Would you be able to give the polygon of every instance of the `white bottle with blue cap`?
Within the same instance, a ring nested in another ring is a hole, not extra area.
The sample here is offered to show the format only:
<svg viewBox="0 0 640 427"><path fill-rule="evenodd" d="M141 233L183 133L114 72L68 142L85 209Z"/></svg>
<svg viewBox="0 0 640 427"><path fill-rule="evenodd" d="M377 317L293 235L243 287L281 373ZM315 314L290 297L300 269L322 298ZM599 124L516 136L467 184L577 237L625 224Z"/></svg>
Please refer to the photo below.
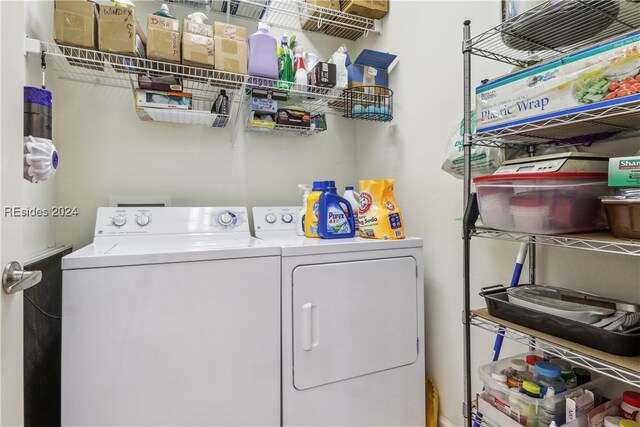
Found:
<svg viewBox="0 0 640 427"><path fill-rule="evenodd" d="M353 186L346 186L344 194L343 193L343 198L349 202L352 207L353 213L353 217L355 229L355 234L358 235L359 233L358 214L358 210L360 205L360 201L359 194L355 192Z"/></svg>

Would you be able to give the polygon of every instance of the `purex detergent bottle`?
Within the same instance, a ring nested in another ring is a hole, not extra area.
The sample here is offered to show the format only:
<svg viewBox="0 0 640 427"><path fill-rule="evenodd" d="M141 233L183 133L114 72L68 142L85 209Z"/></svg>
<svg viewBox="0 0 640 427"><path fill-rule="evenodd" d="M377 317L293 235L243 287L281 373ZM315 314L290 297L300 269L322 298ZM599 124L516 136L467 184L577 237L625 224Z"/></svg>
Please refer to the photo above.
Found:
<svg viewBox="0 0 640 427"><path fill-rule="evenodd" d="M325 182L325 188L320 196L319 205L318 233L321 238L330 239L354 237L355 232L355 228L353 212L351 205L348 200L338 195L335 185L335 181Z"/></svg>

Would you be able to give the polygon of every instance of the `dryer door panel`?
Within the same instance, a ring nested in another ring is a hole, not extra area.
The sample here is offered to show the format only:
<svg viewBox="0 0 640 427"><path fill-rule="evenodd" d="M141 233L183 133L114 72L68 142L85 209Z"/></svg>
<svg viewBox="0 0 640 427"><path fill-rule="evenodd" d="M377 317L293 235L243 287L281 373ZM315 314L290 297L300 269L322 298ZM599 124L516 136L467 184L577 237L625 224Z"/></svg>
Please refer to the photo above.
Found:
<svg viewBox="0 0 640 427"><path fill-rule="evenodd" d="M293 312L293 375L294 387L301 390L413 363L418 355L417 344L418 332L416 260L412 257L382 259L299 266L294 269L292 290Z"/></svg>

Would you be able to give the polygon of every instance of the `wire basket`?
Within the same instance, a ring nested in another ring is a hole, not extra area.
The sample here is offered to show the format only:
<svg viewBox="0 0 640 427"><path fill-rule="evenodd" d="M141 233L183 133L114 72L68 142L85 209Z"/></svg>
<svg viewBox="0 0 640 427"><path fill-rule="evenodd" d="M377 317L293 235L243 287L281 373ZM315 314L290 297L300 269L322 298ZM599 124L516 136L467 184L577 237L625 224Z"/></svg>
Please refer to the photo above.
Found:
<svg viewBox="0 0 640 427"><path fill-rule="evenodd" d="M388 122L393 119L393 91L388 88L380 86L360 86L347 89L345 89L343 94L344 100L343 117L361 120Z"/></svg>

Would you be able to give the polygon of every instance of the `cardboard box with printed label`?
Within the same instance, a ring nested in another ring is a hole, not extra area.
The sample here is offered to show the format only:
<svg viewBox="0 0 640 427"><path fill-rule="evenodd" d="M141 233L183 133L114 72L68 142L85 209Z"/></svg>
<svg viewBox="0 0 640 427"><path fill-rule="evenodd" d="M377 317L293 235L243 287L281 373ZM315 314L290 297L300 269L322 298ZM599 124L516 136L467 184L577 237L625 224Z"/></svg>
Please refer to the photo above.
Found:
<svg viewBox="0 0 640 427"><path fill-rule="evenodd" d="M382 19L388 12L389 8L389 4L388 0L340 0L342 12L349 13L368 18L375 19Z"/></svg>
<svg viewBox="0 0 640 427"><path fill-rule="evenodd" d="M388 75L387 70L396 58L396 55L365 49L364 49L352 64L348 65L349 87L373 86L388 87ZM382 95L387 91L377 91Z"/></svg>
<svg viewBox="0 0 640 427"><path fill-rule="evenodd" d="M477 126L477 132L486 132L543 119L548 119L634 101L640 100L640 81L637 77L640 72L640 32L635 32L585 49L562 58L536 66L499 78L476 88ZM589 128L585 128L585 133L590 133Z"/></svg>
<svg viewBox="0 0 640 427"><path fill-rule="evenodd" d="M192 22L188 20L184 20L183 24L182 43L182 64L213 67L215 58L214 51L214 35L213 26L207 24Z"/></svg>
<svg viewBox="0 0 640 427"><path fill-rule="evenodd" d="M310 31L322 31L336 15L330 11L340 12L340 0L306 0L299 3L300 14L301 18L300 18L302 29ZM326 11L321 8L328 9L330 10ZM314 17L311 19L308 17Z"/></svg>
<svg viewBox="0 0 640 427"><path fill-rule="evenodd" d="M225 71L236 73L245 74L247 73L247 43L243 41L215 36L214 41L215 69Z"/></svg>
<svg viewBox="0 0 640 427"><path fill-rule="evenodd" d="M218 22L214 22L214 38L224 38L236 40L241 41L247 41L246 28L244 27Z"/></svg>
<svg viewBox="0 0 640 427"><path fill-rule="evenodd" d="M181 57L180 24L180 20L149 14L147 18L147 58L155 60L174 62L180 62Z"/></svg>
<svg viewBox="0 0 640 427"><path fill-rule="evenodd" d="M92 49L95 49L96 45L98 25L97 22L97 5L90 1L82 1L56 0L54 6L54 40L60 44L69 45Z"/></svg>
<svg viewBox="0 0 640 427"><path fill-rule="evenodd" d="M116 53L136 56L145 57L145 48L146 38L135 16L135 9L118 6L101 6L99 11L98 28L99 50L106 52Z"/></svg>

